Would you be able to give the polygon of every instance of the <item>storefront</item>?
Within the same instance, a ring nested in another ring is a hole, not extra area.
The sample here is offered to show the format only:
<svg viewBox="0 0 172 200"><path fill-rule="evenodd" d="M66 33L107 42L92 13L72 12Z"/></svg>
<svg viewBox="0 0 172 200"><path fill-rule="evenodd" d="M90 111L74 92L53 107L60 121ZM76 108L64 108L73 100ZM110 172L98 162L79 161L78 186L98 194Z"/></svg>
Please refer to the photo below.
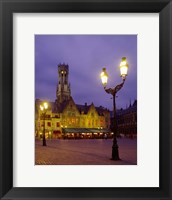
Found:
<svg viewBox="0 0 172 200"><path fill-rule="evenodd" d="M95 139L112 138L113 136L113 135L110 130L106 129L100 129L96 128L98 129L93 128L95 129L89 128L63 128L62 131L62 138L65 139Z"/></svg>
<svg viewBox="0 0 172 200"><path fill-rule="evenodd" d="M54 130L53 133L53 139L61 139L62 137L61 131L59 130Z"/></svg>

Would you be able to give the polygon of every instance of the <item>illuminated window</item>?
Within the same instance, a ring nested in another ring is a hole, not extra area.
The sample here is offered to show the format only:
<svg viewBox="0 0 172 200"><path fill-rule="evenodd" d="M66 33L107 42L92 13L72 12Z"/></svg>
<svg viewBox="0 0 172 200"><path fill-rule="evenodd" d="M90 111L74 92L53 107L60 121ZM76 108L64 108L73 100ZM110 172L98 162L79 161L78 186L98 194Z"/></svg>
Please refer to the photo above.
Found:
<svg viewBox="0 0 172 200"><path fill-rule="evenodd" d="M73 117L72 119L72 124L76 123L75 122L75 119Z"/></svg>
<svg viewBox="0 0 172 200"><path fill-rule="evenodd" d="M100 120L100 126L104 125L103 124L103 120Z"/></svg>
<svg viewBox="0 0 172 200"><path fill-rule="evenodd" d="M56 127L60 127L60 122L57 122L56 125Z"/></svg>
<svg viewBox="0 0 172 200"><path fill-rule="evenodd" d="M71 112L69 110L67 114L69 115L67 116L71 116Z"/></svg>
<svg viewBox="0 0 172 200"><path fill-rule="evenodd" d="M68 125L71 125L72 123L71 119L68 119Z"/></svg>
<svg viewBox="0 0 172 200"><path fill-rule="evenodd" d="M51 122L47 122L47 126L50 127L51 127Z"/></svg>

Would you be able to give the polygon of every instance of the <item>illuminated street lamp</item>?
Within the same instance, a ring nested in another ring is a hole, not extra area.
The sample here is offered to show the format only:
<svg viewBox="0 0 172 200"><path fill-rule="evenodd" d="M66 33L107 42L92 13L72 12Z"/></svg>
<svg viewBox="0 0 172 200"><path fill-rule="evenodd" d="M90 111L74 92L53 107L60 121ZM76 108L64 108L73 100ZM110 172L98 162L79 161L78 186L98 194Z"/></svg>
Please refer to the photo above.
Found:
<svg viewBox="0 0 172 200"><path fill-rule="evenodd" d="M120 71L122 79L125 80L126 77L128 72L128 64L126 58L127 57L123 57L119 67L120 67Z"/></svg>
<svg viewBox="0 0 172 200"><path fill-rule="evenodd" d="M106 87L108 79L108 75L106 71L106 68L103 68L100 76L101 76L102 82L102 83L104 86L105 87Z"/></svg>
<svg viewBox="0 0 172 200"><path fill-rule="evenodd" d="M40 110L41 110L44 122L43 131L43 146L46 146L46 142L45 133L45 120L46 114L48 107L48 103L47 102L43 102L40 106Z"/></svg>
<svg viewBox="0 0 172 200"><path fill-rule="evenodd" d="M116 100L115 102L117 92L123 87L128 71L128 64L126 58L127 57L123 57L121 61L120 66L119 66L122 79L122 83L118 85L113 88L110 88L106 89L106 87L108 79L108 75L106 71L106 68L103 68L100 76L101 76L102 83L104 87L105 91L113 96L113 109L114 117L113 136L112 156L112 160L120 160L119 156L117 140L117 124L116 107Z"/></svg>

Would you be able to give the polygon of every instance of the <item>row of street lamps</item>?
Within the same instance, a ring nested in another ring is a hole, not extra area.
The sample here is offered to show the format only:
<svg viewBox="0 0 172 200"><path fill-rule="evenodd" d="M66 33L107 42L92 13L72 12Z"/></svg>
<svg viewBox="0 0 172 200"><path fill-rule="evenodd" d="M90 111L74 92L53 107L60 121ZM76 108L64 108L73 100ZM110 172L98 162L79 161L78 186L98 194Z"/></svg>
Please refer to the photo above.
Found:
<svg viewBox="0 0 172 200"><path fill-rule="evenodd" d="M121 83L117 85L113 88L108 88L107 90L106 86L108 81L108 75L106 71L106 68L103 68L100 76L102 81L103 86L105 91L113 96L113 115L114 119L113 132L114 133L113 136L112 154L112 160L120 160L119 156L117 140L117 124L116 107L116 95L118 91L122 88L126 79L126 78L128 71L128 63L126 59L126 57L123 57L121 61L120 66L119 66L122 79L122 83ZM41 110L44 122L43 129L43 146L46 146L45 127L45 121L46 113L48 108L48 104L47 102L43 102L40 106L40 110Z"/></svg>

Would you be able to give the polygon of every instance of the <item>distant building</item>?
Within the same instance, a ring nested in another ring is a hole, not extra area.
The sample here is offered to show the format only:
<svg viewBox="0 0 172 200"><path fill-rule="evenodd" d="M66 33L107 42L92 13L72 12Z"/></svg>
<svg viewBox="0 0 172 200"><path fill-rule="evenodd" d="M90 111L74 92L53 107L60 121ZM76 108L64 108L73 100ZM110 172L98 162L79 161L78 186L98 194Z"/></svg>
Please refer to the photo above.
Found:
<svg viewBox="0 0 172 200"><path fill-rule="evenodd" d="M49 108L46 113L45 122L45 130L47 138L102 138L105 136L112 137L110 129L110 113L108 109L101 107L95 107L93 103L90 105L84 104L86 105L79 105L75 103L71 95L70 85L68 81L69 71L69 66L64 64L58 64L58 82L56 92L56 98L55 102L49 102ZM35 129L36 137L41 138L42 136L44 121L42 114L39 108L43 100L36 99L35 104Z"/></svg>
<svg viewBox="0 0 172 200"><path fill-rule="evenodd" d="M121 109L117 111L117 121L118 131L118 135L132 138L137 136L137 100L135 100L132 106L130 102L130 104L129 107L125 109Z"/></svg>

